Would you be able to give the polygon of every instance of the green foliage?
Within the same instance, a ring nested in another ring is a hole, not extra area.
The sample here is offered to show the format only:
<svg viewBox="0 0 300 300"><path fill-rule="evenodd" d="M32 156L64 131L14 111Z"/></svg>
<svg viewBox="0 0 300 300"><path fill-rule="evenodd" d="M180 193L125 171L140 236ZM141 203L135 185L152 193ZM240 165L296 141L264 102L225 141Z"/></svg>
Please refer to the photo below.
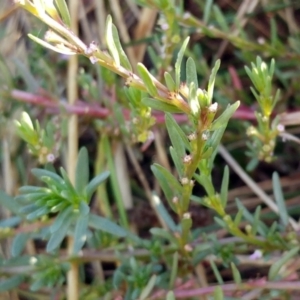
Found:
<svg viewBox="0 0 300 300"><path fill-rule="evenodd" d="M274 160L274 151L278 135L284 131L284 126L279 124L278 118L274 118L271 122L271 115L280 97L280 92L279 88L274 96L272 89L272 78L274 74L275 66L275 60L272 59L269 69L265 61L264 63L260 57L257 57L256 64L251 63L251 71L246 65L245 69L255 88L251 87L251 90L259 105L261 112L256 112L256 117L258 124L257 128L250 126L247 130L247 134L252 137L253 142L248 144L250 150L248 154L252 159L247 166L250 171L252 169L257 165L256 160L263 160L267 162Z"/></svg>
<svg viewBox="0 0 300 300"><path fill-rule="evenodd" d="M86 74L84 70L78 81L88 95L87 99L105 98L97 108L105 110L105 117L94 124L100 135L97 151L97 161L90 160L87 148L80 149L74 174L68 174L63 167L65 158L60 154L61 144L59 126L51 120L45 124L33 122L27 113L22 113L21 119L15 122L17 134L26 144L32 154L44 168L31 168L32 178L27 178L15 198L0 191L0 205L14 215L0 221L0 238L12 237L11 260L1 256L0 264L2 280L0 286L1 292L17 289L23 282L30 283L30 291L35 292L47 289L63 290L66 282L66 272L76 265L80 270L87 261L99 273L92 284L81 284L83 299L113 299L119 297L130 299L164 298L170 300L180 297L207 295L213 299L226 299L223 291L263 290L286 276L290 261L299 254L299 242L295 228L290 228L291 221L278 174L273 174L273 189L280 222L266 222L262 207L258 204L252 212L237 198L234 214L229 202L230 172L226 165L218 188L213 173L220 144L228 124L240 105L239 101L221 104L223 96L218 80L224 80L224 74L216 75L222 63L213 54L211 72L205 61L203 70L195 51L188 47L190 37L186 37L187 32L195 32L215 38L222 38L241 50L263 50L270 54L277 54L276 23L272 23L272 43L261 46L230 32L232 28L239 28L240 19L231 24L218 6L209 0L199 4L203 10L203 21L184 13L184 1L167 0L161 1L136 1L142 5L147 5L160 11L161 37L154 41L165 51L161 56L152 49L150 55L159 61L151 64L158 69L151 69L141 62L134 66L127 56L127 48L123 47L111 16L106 18L105 39L108 53L94 42L86 46L70 29L71 18L65 1L24 0L18 4L45 23L50 29L43 39L30 35L33 40L47 48L63 54L82 55L97 67L98 73ZM244 68L253 85L251 89L261 111L256 113L257 127L250 126L247 131L253 141L249 143L251 161L248 166L256 167L260 160L272 162L277 138L283 130L278 118L271 118L280 96L279 91L273 94L272 81L275 71L275 59L268 66L258 55L256 62ZM131 232L131 222L123 202L126 196L117 172L118 168L113 152L117 143L125 143L128 156L142 185L136 189L149 200L160 224L151 225L148 238L142 238ZM136 142L149 143L157 129L156 109L164 114L172 165L152 163L151 170L161 189L161 195L152 191L152 181L140 170L138 160L128 149ZM283 254L269 267L268 282L248 283L239 265L244 263L240 257L249 262L258 253L262 262L275 252ZM195 228L192 204L214 216L213 230L208 227ZM45 242L45 254L24 255L33 240ZM202 285L203 265L213 272L217 286ZM103 277L102 263L107 261L115 267L109 279ZM201 283L199 288L191 291L182 289L181 284L190 280ZM233 283L227 285L221 269L231 266ZM125 88L121 88L119 78L110 75L97 78L104 68L110 74L117 74L125 79ZM181 126L177 116L184 116L188 126ZM64 107L72 112L85 104ZM28 267L29 273L20 274L19 268ZM94 106L85 106L84 114L88 114ZM72 241L71 248L65 249L65 240ZM201 76L205 76L206 90L202 88ZM94 204L92 200L95 193L98 204ZM55 158L61 158L56 165L52 164ZM95 176L89 173L95 168ZM109 176L109 184L104 185ZM93 87L95 77L98 81ZM255 252L249 257L250 250Z"/></svg>

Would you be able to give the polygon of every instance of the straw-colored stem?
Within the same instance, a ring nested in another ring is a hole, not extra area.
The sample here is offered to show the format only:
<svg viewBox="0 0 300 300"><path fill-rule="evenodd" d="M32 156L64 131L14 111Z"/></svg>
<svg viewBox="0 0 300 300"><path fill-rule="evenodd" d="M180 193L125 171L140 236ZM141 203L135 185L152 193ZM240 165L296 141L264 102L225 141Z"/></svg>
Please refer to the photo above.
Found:
<svg viewBox="0 0 300 300"><path fill-rule="evenodd" d="M73 184L75 181L75 176L76 164L78 152L78 116L74 114L70 116L68 124L68 158L67 165L68 175L70 179ZM71 56L68 65L68 101L70 105L74 104L78 97L77 90L77 82L78 56ZM70 261L70 268L67 275L67 300L75 300L79 299L79 276L78 263L74 261ZM71 20L71 29L75 35L79 34L78 33L78 26L77 22L78 12L78 5L79 5L77 0L70 0L69 6L70 10ZM68 237L68 244L67 246L69 255L72 255L74 242L72 237Z"/></svg>

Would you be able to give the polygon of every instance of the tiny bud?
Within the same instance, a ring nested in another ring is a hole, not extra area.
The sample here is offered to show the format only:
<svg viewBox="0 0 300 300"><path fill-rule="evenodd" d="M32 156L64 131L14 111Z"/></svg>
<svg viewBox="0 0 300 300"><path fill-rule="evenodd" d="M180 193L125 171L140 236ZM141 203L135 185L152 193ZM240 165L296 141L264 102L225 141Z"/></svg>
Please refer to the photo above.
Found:
<svg viewBox="0 0 300 300"><path fill-rule="evenodd" d="M51 153L49 154L48 154L46 158L48 162L54 162L55 158L55 156Z"/></svg>
<svg viewBox="0 0 300 300"><path fill-rule="evenodd" d="M139 119L135 117L132 119L132 123L136 125L137 124L139 123Z"/></svg>
<svg viewBox="0 0 300 300"><path fill-rule="evenodd" d="M95 42L93 42L95 41L91 42L87 48L85 49L85 53L86 55L90 55L94 53L98 50L98 48Z"/></svg>
<svg viewBox="0 0 300 300"><path fill-rule="evenodd" d="M212 104L208 107L208 111L211 113L215 113L216 112L218 107L218 103L216 102Z"/></svg>
<svg viewBox="0 0 300 300"><path fill-rule="evenodd" d="M189 135L188 134L188 138L191 142L192 141L196 140L197 136L198 135L194 132L192 133Z"/></svg>
<svg viewBox="0 0 300 300"><path fill-rule="evenodd" d="M260 250L255 250L254 253L249 256L249 259L252 260L256 260L262 257L262 251Z"/></svg>
<svg viewBox="0 0 300 300"><path fill-rule="evenodd" d="M225 215L223 218L224 221L227 222L231 222L232 220L230 215Z"/></svg>
<svg viewBox="0 0 300 300"><path fill-rule="evenodd" d="M257 40L258 44L262 45L265 44L265 38L261 37L260 36Z"/></svg>
<svg viewBox="0 0 300 300"><path fill-rule="evenodd" d="M31 265L35 265L38 261L38 259L36 257L32 256L31 256L29 260L29 262Z"/></svg>
<svg viewBox="0 0 300 300"><path fill-rule="evenodd" d="M184 95L188 95L189 93L189 89L186 84L187 83L181 83L180 88L180 92Z"/></svg>
<svg viewBox="0 0 300 300"><path fill-rule="evenodd" d="M251 234L252 228L253 227L249 224L248 223L245 227L245 232L246 230L247 234Z"/></svg>
<svg viewBox="0 0 300 300"><path fill-rule="evenodd" d="M263 151L266 152L270 152L271 150L271 149L270 145L264 145L262 148Z"/></svg>
<svg viewBox="0 0 300 300"><path fill-rule="evenodd" d="M189 183L189 179L187 177L183 177L182 179L181 177L181 184L183 185L187 185Z"/></svg>
<svg viewBox="0 0 300 300"><path fill-rule="evenodd" d="M278 124L276 128L280 133L283 132L284 132L285 128L285 126L281 124Z"/></svg>
<svg viewBox="0 0 300 300"><path fill-rule="evenodd" d="M186 19L190 18L191 16L191 14L187 12L186 11L183 15L183 18Z"/></svg>
<svg viewBox="0 0 300 300"><path fill-rule="evenodd" d="M191 218L191 214L188 212L187 212L183 214L183 219L190 219Z"/></svg>
<svg viewBox="0 0 300 300"><path fill-rule="evenodd" d="M167 23L163 23L162 25L161 23L161 29L165 31L169 29L169 25Z"/></svg>
<svg viewBox="0 0 300 300"><path fill-rule="evenodd" d="M207 141L209 137L209 136L208 132L203 132L202 135L202 139L203 141Z"/></svg>
<svg viewBox="0 0 300 300"><path fill-rule="evenodd" d="M172 199L172 201L174 204L178 204L179 200L177 196L174 196Z"/></svg>
<svg viewBox="0 0 300 300"><path fill-rule="evenodd" d="M272 148L276 147L275 146L275 141L274 140L270 140L269 142L269 146Z"/></svg>
<svg viewBox="0 0 300 300"><path fill-rule="evenodd" d="M183 159L183 163L188 164L192 162L192 156L190 155L186 155Z"/></svg>
<svg viewBox="0 0 300 300"><path fill-rule="evenodd" d="M98 60L99 59L94 56L90 56L89 58L91 63L94 64L98 61Z"/></svg>
<svg viewBox="0 0 300 300"><path fill-rule="evenodd" d="M247 128L247 131L246 133L249 137L250 136L257 134L257 131L255 127L253 126L251 126Z"/></svg>
<svg viewBox="0 0 300 300"><path fill-rule="evenodd" d="M265 158L265 162L270 163L272 162L272 158L273 157L269 156ZM270 155L273 155L273 153L270 153Z"/></svg>
<svg viewBox="0 0 300 300"><path fill-rule="evenodd" d="M190 184L191 187L195 186L194 185L195 180L194 182L194 180L190 180L189 184Z"/></svg>
<svg viewBox="0 0 300 300"><path fill-rule="evenodd" d="M190 252L192 252L193 249L191 245L187 244L184 246L185 251Z"/></svg>

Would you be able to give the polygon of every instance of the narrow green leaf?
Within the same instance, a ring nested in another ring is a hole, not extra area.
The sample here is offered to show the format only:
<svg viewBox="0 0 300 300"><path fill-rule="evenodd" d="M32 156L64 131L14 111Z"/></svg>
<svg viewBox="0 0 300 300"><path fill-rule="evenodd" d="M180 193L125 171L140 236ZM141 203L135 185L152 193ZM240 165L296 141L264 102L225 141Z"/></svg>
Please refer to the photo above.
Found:
<svg viewBox="0 0 300 300"><path fill-rule="evenodd" d="M222 114L212 123L211 130L213 131L221 127L226 127L229 120L235 112L239 106L240 105L240 101L238 101L233 104L228 106Z"/></svg>
<svg viewBox="0 0 300 300"><path fill-rule="evenodd" d="M190 146L189 141L186 135L174 119L171 114L166 114L165 120L168 133L175 151L177 152L179 157L183 159L186 154L186 149L190 151Z"/></svg>
<svg viewBox="0 0 300 300"><path fill-rule="evenodd" d="M229 180L229 169L227 165L226 165L224 169L224 171L222 181L220 197L221 199L223 208L226 208L227 200L228 196Z"/></svg>
<svg viewBox="0 0 300 300"><path fill-rule="evenodd" d="M98 175L91 180L86 187L86 193L88 201L90 200L93 194L96 190L98 186L102 183L109 177L110 173L109 171L104 171L104 172Z"/></svg>
<svg viewBox="0 0 300 300"><path fill-rule="evenodd" d="M89 224L90 226L96 229L101 230L116 236L120 237L124 237L127 235L127 231L120 226L106 218L101 217L93 214L90 215Z"/></svg>
<svg viewBox="0 0 300 300"><path fill-rule="evenodd" d="M214 300L224 300L224 296L222 288L220 286L216 286L218 287L215 287L213 297Z"/></svg>
<svg viewBox="0 0 300 300"><path fill-rule="evenodd" d="M64 178L65 192L64 190L67 199L71 202L73 203L74 199L72 199L77 197L77 193L68 176L67 172L61 167L60 170L63 180Z"/></svg>
<svg viewBox="0 0 300 300"><path fill-rule="evenodd" d="M196 181L202 185L209 197L210 197L214 196L215 192L214 187L212 184L211 180L204 174L203 173L199 175L198 174L194 174L194 179L195 177Z"/></svg>
<svg viewBox="0 0 300 300"><path fill-rule="evenodd" d="M243 216L243 209L239 209L234 219L234 223L236 227L237 226L238 227L240 223Z"/></svg>
<svg viewBox="0 0 300 300"><path fill-rule="evenodd" d="M272 264L269 270L268 277L271 281L275 280L278 274L278 273L283 266L285 264L294 256L297 254L300 248L298 247L296 247L292 249L284 254L279 260Z"/></svg>
<svg viewBox="0 0 300 300"><path fill-rule="evenodd" d="M59 230L53 232L47 244L46 249L47 252L51 252L59 247L59 246L65 237L66 237L71 224L74 218L74 214L70 214L64 219L63 226L60 226Z"/></svg>
<svg viewBox="0 0 300 300"><path fill-rule="evenodd" d="M151 96L155 96L158 95L158 92L153 80L154 79L147 69L142 63L138 63L137 65L137 69L139 74L145 85L147 89L147 90Z"/></svg>
<svg viewBox="0 0 300 300"><path fill-rule="evenodd" d="M206 24L208 24L209 19L210 17L213 0L206 0L204 10L203 18L203 22Z"/></svg>
<svg viewBox="0 0 300 300"><path fill-rule="evenodd" d="M45 189L44 187L28 186L23 186L19 188L19 192L23 194L27 194L40 193L45 193Z"/></svg>
<svg viewBox="0 0 300 300"><path fill-rule="evenodd" d="M161 200L157 195L154 195L152 196L155 204L155 209L159 214L166 224L170 230L174 232L177 231L177 227L174 221Z"/></svg>
<svg viewBox="0 0 300 300"><path fill-rule="evenodd" d="M276 22L274 17L272 17L270 18L271 32L271 45L274 49L277 45L278 47L278 40L277 27Z"/></svg>
<svg viewBox="0 0 300 300"><path fill-rule="evenodd" d="M254 217L254 222L252 224L252 234L255 235L256 235L258 227L260 223L260 219L258 218L260 218L261 206L257 206L255 210Z"/></svg>
<svg viewBox="0 0 300 300"><path fill-rule="evenodd" d="M3 292L11 290L15 288L21 284L24 280L24 275L17 275L6 279L2 279L0 282L0 292Z"/></svg>
<svg viewBox="0 0 300 300"><path fill-rule="evenodd" d="M149 296L155 285L157 276L155 275L156 274L152 275L146 286L142 291L139 299L141 300L145 300Z"/></svg>
<svg viewBox="0 0 300 300"><path fill-rule="evenodd" d="M0 229L3 228L11 228L15 227L21 223L21 221L24 221L18 216L13 216L15 217L6 218L8 219L2 220L0 222Z"/></svg>
<svg viewBox="0 0 300 300"><path fill-rule="evenodd" d="M63 179L57 174L53 172L43 169L42 169L35 168L31 170L31 173L37 178L42 181L44 181L44 179L42 178L48 177L52 179L55 183L56 186L60 189L64 189L65 187ZM22 188L21 189L22 191Z"/></svg>
<svg viewBox="0 0 300 300"><path fill-rule="evenodd" d="M166 72L164 74L165 81L167 86L169 90L169 91L173 92L176 91L176 86L175 82L170 73Z"/></svg>
<svg viewBox="0 0 300 300"><path fill-rule="evenodd" d="M278 206L279 215L283 225L286 227L289 223L288 218L289 220L289 217L286 206L282 190L279 176L277 172L274 172L272 177L273 189L276 202Z"/></svg>
<svg viewBox="0 0 300 300"><path fill-rule="evenodd" d="M8 195L4 192L0 190L0 202L1 206L5 207L7 209L15 214L18 214L20 207L16 200L12 197Z"/></svg>
<svg viewBox="0 0 300 300"><path fill-rule="evenodd" d="M128 58L121 45L118 33L118 31L115 25L113 23L112 26L112 31L114 43L119 55L121 65L126 69L129 71L132 71L132 67Z"/></svg>
<svg viewBox="0 0 300 300"><path fill-rule="evenodd" d="M218 59L215 64L215 65L212 70L209 80L208 87L208 92L207 90L208 96L208 101L209 101L208 105L210 105L213 97L213 93L215 80L217 72L220 66L220 60Z"/></svg>
<svg viewBox="0 0 300 300"><path fill-rule="evenodd" d="M253 216L252 215L242 203L239 199L236 199L236 203L238 210L242 210L243 211L243 215L247 221L249 221L250 224L254 224L255 221ZM257 227L258 225L257 230L262 236L266 236L268 232L268 228L267 227L263 222L259 221Z"/></svg>
<svg viewBox="0 0 300 300"><path fill-rule="evenodd" d="M80 216L77 221L75 227L74 238L73 253L75 253L77 254L82 248L85 242L86 242L87 232L89 221L89 216L87 215L83 216Z"/></svg>
<svg viewBox="0 0 300 300"><path fill-rule="evenodd" d="M186 64L186 74L187 80L186 78L187 84L187 85L190 89L190 86L193 82L196 92L198 88L198 82L196 66L194 60L190 57L189 57Z"/></svg>
<svg viewBox="0 0 300 300"><path fill-rule="evenodd" d="M214 274L217 281L221 286L222 284L223 286L224 282L220 273L214 261L212 260L209 261Z"/></svg>
<svg viewBox="0 0 300 300"><path fill-rule="evenodd" d="M38 209L38 208L34 202L33 204L29 204L21 208L20 207L19 213L22 214L27 214L32 212Z"/></svg>
<svg viewBox="0 0 300 300"><path fill-rule="evenodd" d="M176 90L178 90L180 86L180 81L181 65L184 54L186 48L190 38L188 36L183 43L179 52L177 58L175 65L175 78Z"/></svg>
<svg viewBox="0 0 300 300"><path fill-rule="evenodd" d="M214 217L214 221L222 228L227 228L227 225L226 224L223 220L218 217Z"/></svg>
<svg viewBox="0 0 300 300"><path fill-rule="evenodd" d="M25 247L26 243L30 236L30 234L28 233L20 233L16 235L12 243L11 250L11 255L14 257L16 257L20 255Z"/></svg>
<svg viewBox="0 0 300 300"><path fill-rule="evenodd" d="M53 233L57 232L58 231L63 227L65 220L70 218L73 214L73 208L72 206L68 206L68 207L61 211L56 217L54 222L53 223L50 227L50 232Z"/></svg>
<svg viewBox="0 0 300 300"><path fill-rule="evenodd" d="M30 221L33 220L38 219L38 218L43 216L49 213L49 208L45 207L41 207L27 215L26 219Z"/></svg>
<svg viewBox="0 0 300 300"><path fill-rule="evenodd" d="M240 273L236 266L232 261L231 263L231 267L233 275L234 281L236 284L240 284L242 281Z"/></svg>
<svg viewBox="0 0 300 300"><path fill-rule="evenodd" d="M30 290L33 292L35 292L39 290L46 285L47 285L46 279L43 275L43 277L41 277L34 281L30 286Z"/></svg>
<svg viewBox="0 0 300 300"><path fill-rule="evenodd" d="M71 26L71 21L70 14L68 8L68 7L65 0L55 0L56 5L60 14L62 18L64 23L69 27Z"/></svg>
<svg viewBox="0 0 300 300"><path fill-rule="evenodd" d="M174 243L172 244L177 245L177 240L174 236L174 235L170 233L170 232L163 228L159 228L153 227L149 230L153 236L158 237L165 239L171 243Z"/></svg>
<svg viewBox="0 0 300 300"><path fill-rule="evenodd" d="M221 29L225 32L230 32L230 29L228 25L225 17L218 5L213 5L213 10L215 18L217 22Z"/></svg>
<svg viewBox="0 0 300 300"><path fill-rule="evenodd" d="M161 170L154 165L153 166L152 164L151 169L154 175L158 181L170 206L173 210L175 212L177 212L177 210L172 200L177 195L176 192L172 186L170 184L167 179L161 171Z"/></svg>
<svg viewBox="0 0 300 300"><path fill-rule="evenodd" d="M153 98L142 98L142 104L143 104L155 110L172 113L182 113L182 110L171 104L157 100Z"/></svg>
<svg viewBox="0 0 300 300"><path fill-rule="evenodd" d="M75 181L75 188L78 193L82 195L87 184L89 179L89 162L87 149L85 147L81 148L79 152L76 166Z"/></svg>
<svg viewBox="0 0 300 300"><path fill-rule="evenodd" d="M39 83L37 80L28 68L23 62L18 59L14 59L14 62L17 68L19 74L18 74L24 81L27 87L27 91L33 93L37 93L40 87ZM34 132L34 130L33 126L30 126L30 130L27 125L32 124L29 116L26 114L27 116L26 120L27 119L29 118L30 123L24 122L22 122L22 126L25 130L24 135L26 131L31 136L36 136L36 132ZM23 140L25 136L20 135L20 136ZM22 114L22 119L24 118L25 114Z"/></svg>
<svg viewBox="0 0 300 300"><path fill-rule="evenodd" d="M167 293L166 300L176 300L175 296L173 291L170 291Z"/></svg>
<svg viewBox="0 0 300 300"><path fill-rule="evenodd" d="M116 65L116 66L120 66L120 59L118 51L114 41L113 30L112 18L109 14L106 21L106 38L107 46L111 55L113 58Z"/></svg>
<svg viewBox="0 0 300 300"><path fill-rule="evenodd" d="M181 194L182 188L182 187L178 180L166 169L160 165L156 163L151 166L151 169L154 173L154 170L158 170L164 177L173 191L173 195L174 197L174 192L179 195Z"/></svg>
<svg viewBox="0 0 300 300"><path fill-rule="evenodd" d="M211 156L208 161L208 165L211 173L214 165L214 160L218 152L218 148L219 146L225 130L226 128L226 126L224 126L214 131L209 141L207 141L207 145L209 143L208 147L212 147L213 148L213 152Z"/></svg>
<svg viewBox="0 0 300 300"><path fill-rule="evenodd" d="M169 149L171 156L175 166L177 172L180 179L183 176L184 172L184 166L182 158L178 156L178 155L174 148L171 146Z"/></svg>
<svg viewBox="0 0 300 300"><path fill-rule="evenodd" d="M88 204L84 201L81 201L79 205L79 211L81 215L81 216L85 216L88 215L89 211L90 213L90 208Z"/></svg>
<svg viewBox="0 0 300 300"><path fill-rule="evenodd" d="M27 34L29 35L27 36L35 42L41 45L46 48L59 53L67 55L73 55L78 54L75 51L71 50L68 48L60 48L56 46L54 46L47 42L41 39L36 37L31 34Z"/></svg>

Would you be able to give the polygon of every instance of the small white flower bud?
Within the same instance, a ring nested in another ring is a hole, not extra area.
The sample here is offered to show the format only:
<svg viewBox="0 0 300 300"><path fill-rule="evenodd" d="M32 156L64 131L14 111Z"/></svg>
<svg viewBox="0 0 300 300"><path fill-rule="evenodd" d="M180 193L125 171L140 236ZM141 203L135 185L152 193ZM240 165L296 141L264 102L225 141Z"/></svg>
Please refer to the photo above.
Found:
<svg viewBox="0 0 300 300"><path fill-rule="evenodd" d="M192 160L192 156L190 155L186 155L183 159L183 163L188 164L189 162L190 164Z"/></svg>
<svg viewBox="0 0 300 300"><path fill-rule="evenodd" d="M215 113L216 112L218 107L218 103L216 102L212 104L208 107L209 112L211 113Z"/></svg>

